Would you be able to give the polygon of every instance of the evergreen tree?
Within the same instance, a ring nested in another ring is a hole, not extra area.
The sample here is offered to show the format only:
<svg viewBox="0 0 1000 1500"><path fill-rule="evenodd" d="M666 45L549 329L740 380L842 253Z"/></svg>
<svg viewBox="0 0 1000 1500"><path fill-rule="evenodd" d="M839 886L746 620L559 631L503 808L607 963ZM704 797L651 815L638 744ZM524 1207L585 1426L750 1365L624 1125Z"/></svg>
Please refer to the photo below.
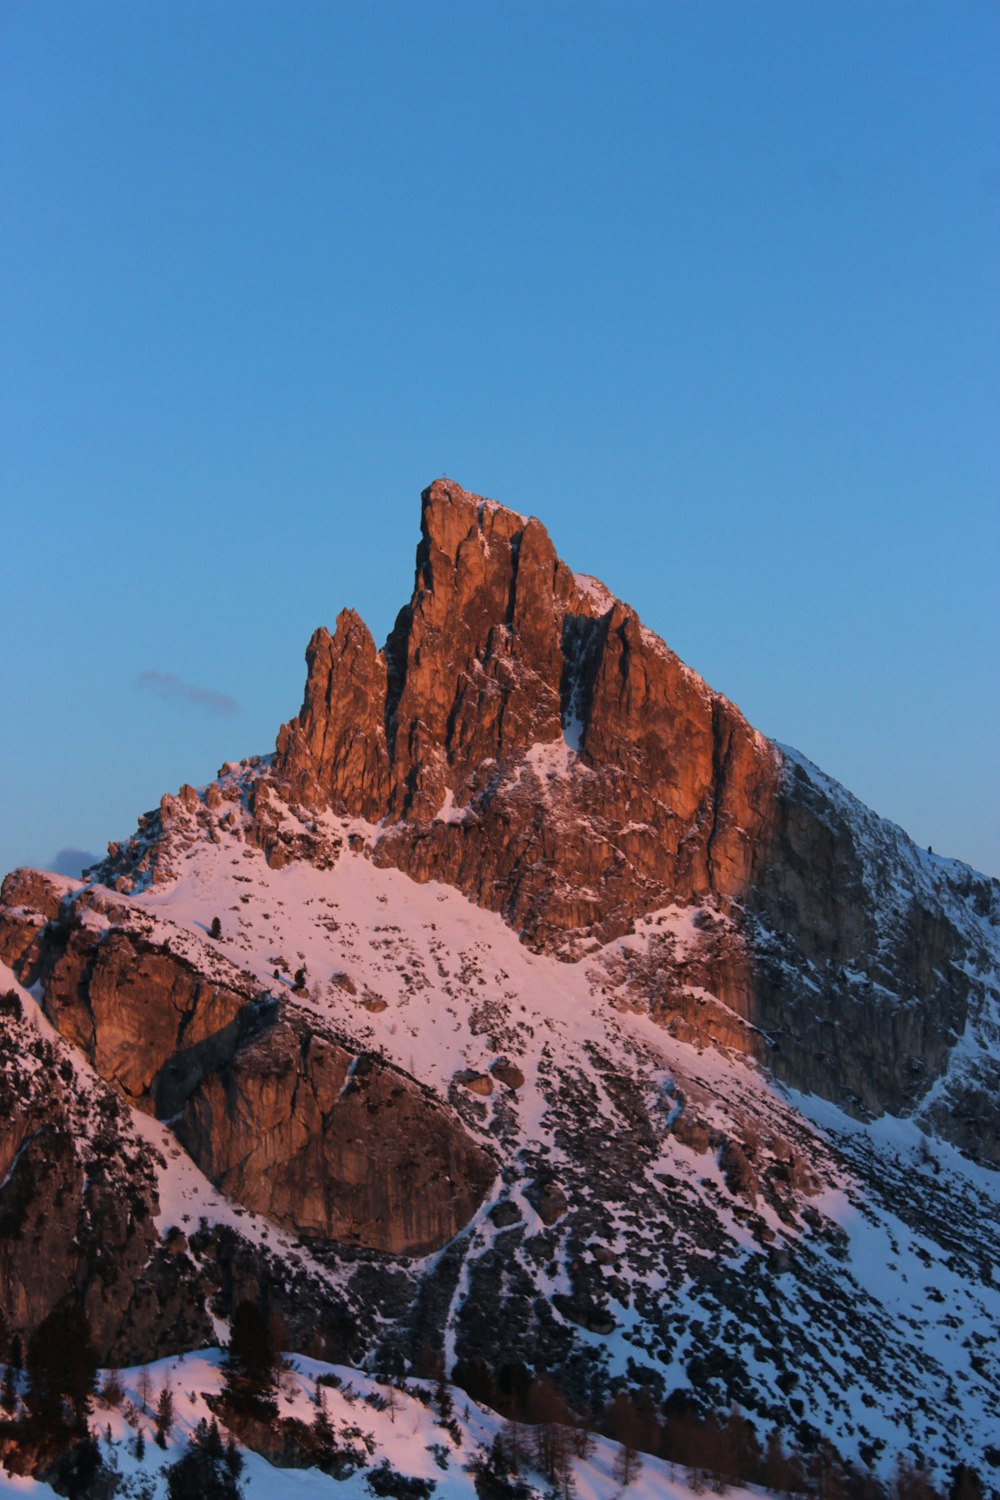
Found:
<svg viewBox="0 0 1000 1500"><path fill-rule="evenodd" d="M165 1448L171 1433L175 1418L173 1394L169 1385L165 1382L160 1391L157 1402L156 1419L156 1442L161 1448Z"/></svg>
<svg viewBox="0 0 1000 1500"><path fill-rule="evenodd" d="M453 1415L453 1403L450 1390L442 1375L439 1379L435 1389L434 1401L440 1421L447 1421Z"/></svg>
<svg viewBox="0 0 1000 1500"><path fill-rule="evenodd" d="M12 1364L8 1362L5 1367L2 1385L0 1389L0 1407L9 1416L13 1416L17 1408L17 1385L15 1372Z"/></svg>
<svg viewBox="0 0 1000 1500"><path fill-rule="evenodd" d="M968 1464L961 1462L955 1466L952 1472L948 1495L950 1500L983 1500L984 1493L982 1483L977 1473Z"/></svg>
<svg viewBox="0 0 1000 1500"><path fill-rule="evenodd" d="M332 1459L336 1445L335 1432L328 1413L322 1387L317 1387L317 1405L312 1424L312 1433L316 1451L317 1465L321 1468Z"/></svg>
<svg viewBox="0 0 1000 1500"><path fill-rule="evenodd" d="M232 1442L224 1449L217 1424L214 1419L210 1425L202 1418L191 1435L185 1452L180 1459L166 1470L168 1500L241 1500L242 1492L238 1482L243 1465L242 1457Z"/></svg>
<svg viewBox="0 0 1000 1500"><path fill-rule="evenodd" d="M84 1432L97 1382L97 1358L91 1337L88 1319L82 1307L74 1303L53 1310L33 1334L29 1343L26 1366L28 1384L25 1399L32 1418L42 1430L51 1433L67 1427L73 1431Z"/></svg>
<svg viewBox="0 0 1000 1500"><path fill-rule="evenodd" d="M264 1421L272 1420L277 1414L277 1358L268 1325L255 1303L244 1301L237 1306L232 1320L230 1341L223 1367L225 1382L223 1392L225 1398L236 1412Z"/></svg>

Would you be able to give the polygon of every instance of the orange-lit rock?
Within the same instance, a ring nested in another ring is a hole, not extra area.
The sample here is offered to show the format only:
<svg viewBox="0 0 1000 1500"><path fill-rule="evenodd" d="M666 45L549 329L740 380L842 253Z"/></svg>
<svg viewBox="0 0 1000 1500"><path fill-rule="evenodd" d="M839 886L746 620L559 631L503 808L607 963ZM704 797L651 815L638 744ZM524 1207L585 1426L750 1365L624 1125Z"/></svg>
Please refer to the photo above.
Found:
<svg viewBox="0 0 1000 1500"><path fill-rule="evenodd" d="M560 562L543 526L439 480L424 493L414 593L380 654L354 613L342 613L333 638L320 629L310 643L305 697L301 713L279 733L274 776L290 798L388 822L374 857L419 879L447 879L482 904L499 910L533 945L565 947L584 937L608 938L629 929L634 916L678 897L686 901L707 892L739 897L748 886L754 845L764 839L778 789L779 761L772 747L641 625L636 614Z"/></svg>

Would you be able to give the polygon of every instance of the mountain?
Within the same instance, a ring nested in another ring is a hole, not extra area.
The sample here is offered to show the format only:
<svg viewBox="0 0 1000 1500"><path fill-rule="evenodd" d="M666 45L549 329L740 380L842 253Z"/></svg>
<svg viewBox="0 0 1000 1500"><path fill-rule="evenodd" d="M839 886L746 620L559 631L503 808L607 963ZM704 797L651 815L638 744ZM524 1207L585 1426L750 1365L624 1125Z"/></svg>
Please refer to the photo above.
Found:
<svg viewBox="0 0 1000 1500"><path fill-rule="evenodd" d="M735 1404L763 1442L772 1430L814 1456L825 1442L885 1478L901 1454L944 1482L959 1462L1000 1479L998 1168L1000 1164L1000 889L994 880L919 849L798 754L765 740L596 580L570 572L539 523L439 479L424 493L414 590L381 651L351 610L309 641L304 702L268 755L226 765L206 788L181 787L81 881L21 869L4 881L0 914L7 1128L0 1138L0 1307L7 1332L24 1338L68 1298L85 1306L102 1362L122 1366L216 1344L239 1301L256 1302L288 1350L386 1372L441 1373L501 1405L516 1368L550 1376L573 1407L597 1412L623 1387L653 1408L680 1458Z"/></svg>

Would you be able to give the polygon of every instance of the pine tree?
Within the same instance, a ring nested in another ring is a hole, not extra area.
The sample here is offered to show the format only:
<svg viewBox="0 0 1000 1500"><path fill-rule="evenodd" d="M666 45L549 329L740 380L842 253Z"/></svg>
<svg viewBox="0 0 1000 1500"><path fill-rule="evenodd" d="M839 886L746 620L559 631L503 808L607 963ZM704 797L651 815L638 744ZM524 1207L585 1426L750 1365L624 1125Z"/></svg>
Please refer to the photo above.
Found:
<svg viewBox="0 0 1000 1500"><path fill-rule="evenodd" d="M435 1389L434 1402L439 1418L443 1422L448 1420L453 1415L453 1403L450 1390L442 1375L439 1379Z"/></svg>
<svg viewBox="0 0 1000 1500"><path fill-rule="evenodd" d="M156 1412L156 1442L161 1448L165 1448L171 1433L175 1418L173 1394L169 1384L165 1382L159 1393Z"/></svg>
<svg viewBox="0 0 1000 1500"><path fill-rule="evenodd" d="M143 1462L145 1455L145 1439L143 1427L140 1424L136 1432L134 1447L135 1458L139 1462Z"/></svg>
<svg viewBox="0 0 1000 1500"><path fill-rule="evenodd" d="M225 1382L223 1392L225 1398L236 1412L264 1421L272 1420L277 1414L276 1354L268 1325L255 1303L244 1301L237 1306L232 1320L230 1341L223 1367Z"/></svg>
<svg viewBox="0 0 1000 1500"><path fill-rule="evenodd" d="M53 1310L33 1334L29 1344L26 1365L28 1384L25 1400L32 1418L44 1431L52 1433L68 1427L71 1431L83 1432L92 1407L92 1397L96 1387L97 1359L90 1332L89 1322L83 1308L74 1303Z"/></svg>
<svg viewBox="0 0 1000 1500"><path fill-rule="evenodd" d="M185 1452L180 1459L166 1470L168 1500L241 1500L242 1491L237 1483L244 1463L232 1440L225 1449L215 1420L209 1425L203 1417L192 1434Z"/></svg>
<svg viewBox="0 0 1000 1500"><path fill-rule="evenodd" d="M321 1467L332 1458L335 1447L335 1433L327 1409L322 1387L317 1387L317 1405L312 1424L312 1433L315 1446L318 1466Z"/></svg>

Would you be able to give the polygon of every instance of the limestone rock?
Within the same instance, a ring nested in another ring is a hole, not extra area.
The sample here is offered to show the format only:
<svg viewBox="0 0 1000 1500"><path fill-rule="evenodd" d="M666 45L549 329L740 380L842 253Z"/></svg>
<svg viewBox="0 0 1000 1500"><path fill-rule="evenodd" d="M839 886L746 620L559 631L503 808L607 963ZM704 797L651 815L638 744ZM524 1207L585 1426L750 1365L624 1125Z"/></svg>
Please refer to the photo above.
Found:
<svg viewBox="0 0 1000 1500"><path fill-rule="evenodd" d="M494 1085L489 1075L473 1070L463 1070L455 1075L455 1082L475 1094L486 1097L493 1093Z"/></svg>
<svg viewBox="0 0 1000 1500"><path fill-rule="evenodd" d="M525 1188L525 1196L546 1226L554 1225L567 1211L569 1204L565 1192L549 1173L542 1172Z"/></svg>
<svg viewBox="0 0 1000 1500"><path fill-rule="evenodd" d="M269 1025L219 1069L205 1074L185 1101L175 1127L179 1139L207 1176L232 1198L303 1234L403 1255L424 1255L446 1243L472 1216L496 1175L493 1160L469 1139L457 1119L401 1075L369 1057L359 1057L314 1032L298 1017Z"/></svg>
<svg viewBox="0 0 1000 1500"><path fill-rule="evenodd" d="M441 480L424 492L414 593L380 654L356 614L343 612L333 637L320 629L310 642L305 698L299 715L279 734L273 775L289 799L389 822L374 855L419 879L445 879L504 915L538 946L555 946L584 931L606 938L627 930L637 912L708 889L732 895L746 888L754 842L772 809L779 763L771 746L642 627L636 615L589 580L578 580L558 558L543 526ZM461 815L439 816L448 804Z"/></svg>
<svg viewBox="0 0 1000 1500"><path fill-rule="evenodd" d="M506 1060L498 1060L491 1065L490 1071L492 1075L507 1087L514 1091L520 1090L525 1085L525 1076L520 1068Z"/></svg>
<svg viewBox="0 0 1000 1500"><path fill-rule="evenodd" d="M459 1120L399 1073L313 1034L300 1018L280 1019L277 1004L213 951L204 963L231 976L229 985L210 979L187 958L125 926L132 916L127 903L107 893L80 901L74 913L44 927L38 962L46 1012L64 1037L80 1048L99 1074L139 1107L173 1122L179 1138L208 1177L236 1201L302 1233L409 1256L437 1249L462 1228L480 1204L497 1171L491 1158L469 1138ZM34 914L8 909L12 932L31 925ZM473 1079L474 1092L492 1091L493 1081L485 1073ZM105 929L86 920L98 908L112 923Z"/></svg>

